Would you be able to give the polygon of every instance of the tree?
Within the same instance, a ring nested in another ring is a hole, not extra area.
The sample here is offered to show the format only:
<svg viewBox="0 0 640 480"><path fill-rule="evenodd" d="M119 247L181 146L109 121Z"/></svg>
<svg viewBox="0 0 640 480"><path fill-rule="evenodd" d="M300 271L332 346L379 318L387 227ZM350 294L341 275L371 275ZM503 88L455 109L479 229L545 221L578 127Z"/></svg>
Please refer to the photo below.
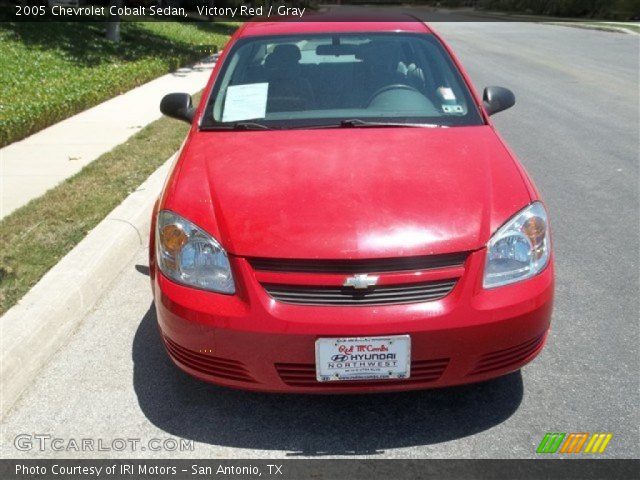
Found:
<svg viewBox="0 0 640 480"><path fill-rule="evenodd" d="M107 23L106 38L111 41L118 43L120 40L120 15L117 13L122 6L124 0L110 0L110 7L116 7L116 14L113 15L109 14L109 20Z"/></svg>

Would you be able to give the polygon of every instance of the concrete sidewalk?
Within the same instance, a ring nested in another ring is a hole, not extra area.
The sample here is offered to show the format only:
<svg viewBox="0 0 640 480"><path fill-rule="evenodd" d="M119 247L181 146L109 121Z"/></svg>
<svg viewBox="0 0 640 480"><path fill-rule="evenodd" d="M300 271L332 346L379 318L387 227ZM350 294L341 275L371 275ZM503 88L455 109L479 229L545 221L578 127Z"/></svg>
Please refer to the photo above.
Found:
<svg viewBox="0 0 640 480"><path fill-rule="evenodd" d="M182 68L172 73L165 75L38 132L27 138L0 149L0 219L4 217L74 174L104 153L124 142L142 128L160 117L159 102L165 94L178 91L194 94L204 88L218 56L213 56L194 66Z"/></svg>

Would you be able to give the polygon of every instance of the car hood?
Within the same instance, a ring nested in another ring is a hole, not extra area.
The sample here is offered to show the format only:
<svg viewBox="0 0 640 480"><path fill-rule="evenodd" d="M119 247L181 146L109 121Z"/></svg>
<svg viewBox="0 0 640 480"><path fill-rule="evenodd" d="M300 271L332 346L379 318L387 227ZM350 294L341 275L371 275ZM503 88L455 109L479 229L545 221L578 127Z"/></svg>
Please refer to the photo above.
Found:
<svg viewBox="0 0 640 480"><path fill-rule="evenodd" d="M283 258L371 258L434 254L468 251L482 247L502 223L531 200L520 170L490 126L446 128L357 128L310 130L227 132L196 132L185 146L164 206L182 214L218 238L229 253L241 256Z"/></svg>

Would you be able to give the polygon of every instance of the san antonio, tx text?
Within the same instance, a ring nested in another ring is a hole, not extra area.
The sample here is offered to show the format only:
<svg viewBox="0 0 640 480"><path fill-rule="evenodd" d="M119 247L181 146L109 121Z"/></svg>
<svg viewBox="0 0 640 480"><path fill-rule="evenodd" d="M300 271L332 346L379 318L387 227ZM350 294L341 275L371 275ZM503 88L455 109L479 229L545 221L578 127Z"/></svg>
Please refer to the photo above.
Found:
<svg viewBox="0 0 640 480"><path fill-rule="evenodd" d="M81 475L93 477L130 476L136 477L142 475L175 475L179 473L187 473L193 475L211 475L232 476L239 475L245 477L251 476L260 477L263 473L270 476L283 475L283 464L266 464L267 469L253 465L236 466L232 465L205 466L192 464L189 469L179 468L175 466L119 463L108 466L94 465L60 465L54 463L50 468L40 465L31 465L15 464L15 475L29 478L35 475L47 475L58 476Z"/></svg>

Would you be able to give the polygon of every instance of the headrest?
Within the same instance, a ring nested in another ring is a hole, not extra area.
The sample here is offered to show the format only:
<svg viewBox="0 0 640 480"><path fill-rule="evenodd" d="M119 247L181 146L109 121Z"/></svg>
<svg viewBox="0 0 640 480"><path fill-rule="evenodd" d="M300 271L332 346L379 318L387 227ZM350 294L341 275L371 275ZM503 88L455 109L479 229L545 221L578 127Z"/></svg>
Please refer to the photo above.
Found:
<svg viewBox="0 0 640 480"><path fill-rule="evenodd" d="M367 44L363 44L360 48L360 52L357 56L367 64L372 65L379 65L392 66L397 65L400 58L400 50L397 43L383 40L373 40Z"/></svg>
<svg viewBox="0 0 640 480"><path fill-rule="evenodd" d="M269 67L275 66L296 64L301 58L301 53L299 48L293 44L282 44L275 47L272 53L269 54L264 64Z"/></svg>

